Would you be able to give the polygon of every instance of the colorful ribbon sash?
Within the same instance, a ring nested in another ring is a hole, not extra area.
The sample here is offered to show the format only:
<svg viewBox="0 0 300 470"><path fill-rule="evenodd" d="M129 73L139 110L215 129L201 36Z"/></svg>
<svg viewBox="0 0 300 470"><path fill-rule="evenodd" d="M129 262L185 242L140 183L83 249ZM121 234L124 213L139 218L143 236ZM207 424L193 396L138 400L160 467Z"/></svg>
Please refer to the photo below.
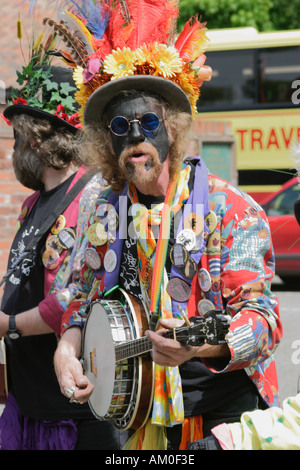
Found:
<svg viewBox="0 0 300 470"><path fill-rule="evenodd" d="M190 166L183 164L182 168L178 175L170 182L164 202L149 209L139 203L136 190L133 185L129 185L129 196L133 205L131 213L133 217L134 228L137 236L137 246L139 261L139 274L142 291L146 291L150 301L150 314L158 314L158 318L172 318L172 301L166 290L168 279L165 267L165 263L170 235L171 220L189 198L188 182L190 175ZM153 405L152 423L164 426L171 426L175 424L184 422L184 413L181 380L178 367L163 367L155 364L155 389ZM160 226L159 235L157 243L152 228L155 224Z"/></svg>

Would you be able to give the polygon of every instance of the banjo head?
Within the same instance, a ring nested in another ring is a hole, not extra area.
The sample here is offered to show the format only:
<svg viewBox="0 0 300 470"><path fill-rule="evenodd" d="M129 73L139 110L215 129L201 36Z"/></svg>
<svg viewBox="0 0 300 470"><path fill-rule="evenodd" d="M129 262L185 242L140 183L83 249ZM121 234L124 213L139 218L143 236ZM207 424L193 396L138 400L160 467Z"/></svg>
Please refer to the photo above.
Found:
<svg viewBox="0 0 300 470"><path fill-rule="evenodd" d="M135 426L141 392L142 360L138 357L120 358L117 350L123 343L127 344L132 340L140 337L139 326L132 314L133 308L132 303L125 292L119 290L119 299L112 300L108 299L97 300L91 303L83 335L83 355L82 359L84 372L95 388L89 400L90 409L98 420L111 420L114 427L120 430L125 430Z"/></svg>
<svg viewBox="0 0 300 470"><path fill-rule="evenodd" d="M100 302L95 302L87 319L84 332L84 344L83 351L84 373L94 386L94 389L89 401L90 408L98 419L104 418L108 412L114 387L115 373L115 353L113 337L112 336L110 323L105 309Z"/></svg>

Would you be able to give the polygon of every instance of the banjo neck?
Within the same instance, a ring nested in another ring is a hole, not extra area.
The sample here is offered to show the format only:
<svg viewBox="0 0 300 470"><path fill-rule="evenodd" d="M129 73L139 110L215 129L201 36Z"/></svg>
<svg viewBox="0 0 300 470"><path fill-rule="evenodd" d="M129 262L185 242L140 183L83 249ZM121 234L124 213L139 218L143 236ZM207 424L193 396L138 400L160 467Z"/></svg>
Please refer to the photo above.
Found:
<svg viewBox="0 0 300 470"><path fill-rule="evenodd" d="M205 344L203 343L216 344L225 344L225 334L227 333L229 325L228 317L222 314L218 311L212 311L209 316L203 319L202 317L192 317L190 326L184 326L179 328L175 328L169 331L163 336L174 339L185 345L198 346ZM116 362L118 362L144 354L152 350L152 341L146 336L121 343L115 344L115 354Z"/></svg>
<svg viewBox="0 0 300 470"><path fill-rule="evenodd" d="M127 341L127 342L115 345L115 350L116 362L118 362L134 357L144 354L152 350L152 343L149 338L145 336L145 337L140 338L133 340Z"/></svg>

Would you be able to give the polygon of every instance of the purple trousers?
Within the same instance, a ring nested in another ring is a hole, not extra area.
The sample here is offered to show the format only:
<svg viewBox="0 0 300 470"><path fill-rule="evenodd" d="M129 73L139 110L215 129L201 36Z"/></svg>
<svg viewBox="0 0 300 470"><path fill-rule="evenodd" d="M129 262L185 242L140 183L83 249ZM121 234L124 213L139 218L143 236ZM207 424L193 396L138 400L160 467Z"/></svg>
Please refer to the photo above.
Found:
<svg viewBox="0 0 300 470"><path fill-rule="evenodd" d="M0 450L74 450L76 445L77 437L77 427L75 422L71 420L65 421L42 421L22 416L16 401L13 395L9 394L6 405L0 418Z"/></svg>

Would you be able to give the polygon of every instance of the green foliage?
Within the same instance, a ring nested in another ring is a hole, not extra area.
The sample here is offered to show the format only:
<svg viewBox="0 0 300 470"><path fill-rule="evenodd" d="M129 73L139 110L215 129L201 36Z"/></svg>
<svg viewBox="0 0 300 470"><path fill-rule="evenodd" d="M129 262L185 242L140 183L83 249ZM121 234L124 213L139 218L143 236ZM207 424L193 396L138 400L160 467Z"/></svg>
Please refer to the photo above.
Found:
<svg viewBox="0 0 300 470"><path fill-rule="evenodd" d="M296 29L300 28L300 17L298 13L300 8L300 0L293 0L293 3L289 0L180 0L179 4L180 14L180 19L178 23L179 30L188 19L197 13L201 15L202 21L206 21L209 29L213 29L250 26L254 27L259 31L264 31L286 29Z"/></svg>
<svg viewBox="0 0 300 470"><path fill-rule="evenodd" d="M31 61L27 66L23 66L22 71L17 71L17 83L24 88L20 90L14 88L11 93L11 99L22 98L26 100L28 105L52 113L56 110L59 103L64 107L66 113L71 114L74 112L75 99L69 94L77 89L71 86L67 82L57 83L51 80L53 75L50 68L45 68L33 67Z"/></svg>

